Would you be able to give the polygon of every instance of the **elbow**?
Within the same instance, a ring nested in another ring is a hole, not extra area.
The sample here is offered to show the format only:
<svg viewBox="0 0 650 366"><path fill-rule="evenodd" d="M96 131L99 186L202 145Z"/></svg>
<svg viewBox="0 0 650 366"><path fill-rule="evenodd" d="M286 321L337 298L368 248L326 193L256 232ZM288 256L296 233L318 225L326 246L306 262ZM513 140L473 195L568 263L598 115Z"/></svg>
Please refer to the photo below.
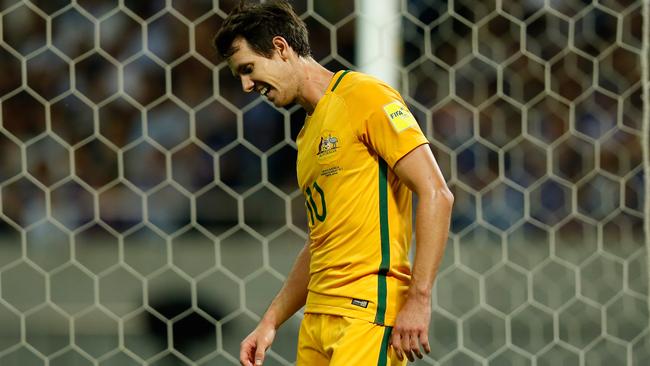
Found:
<svg viewBox="0 0 650 366"><path fill-rule="evenodd" d="M438 204L442 205L446 207L447 207L450 211L453 206L454 200L454 196L450 189L445 185L445 186L438 189L436 189L436 193L435 194L437 198Z"/></svg>
<svg viewBox="0 0 650 366"><path fill-rule="evenodd" d="M423 197L425 202L427 201L434 206L446 210L451 211L454 201L454 196L450 189L445 185L440 186L433 186L429 189L427 191L424 196L419 194L421 200Z"/></svg>

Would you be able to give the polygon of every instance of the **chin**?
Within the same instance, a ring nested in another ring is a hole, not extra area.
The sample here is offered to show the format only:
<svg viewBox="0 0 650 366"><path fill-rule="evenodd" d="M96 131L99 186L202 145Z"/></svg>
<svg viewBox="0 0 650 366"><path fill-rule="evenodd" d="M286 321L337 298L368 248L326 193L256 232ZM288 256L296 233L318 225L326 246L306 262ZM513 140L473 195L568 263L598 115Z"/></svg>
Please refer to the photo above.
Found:
<svg viewBox="0 0 650 366"><path fill-rule="evenodd" d="M279 108L287 108L287 109L293 106L296 103L293 101L277 100L275 99L270 102L276 107Z"/></svg>

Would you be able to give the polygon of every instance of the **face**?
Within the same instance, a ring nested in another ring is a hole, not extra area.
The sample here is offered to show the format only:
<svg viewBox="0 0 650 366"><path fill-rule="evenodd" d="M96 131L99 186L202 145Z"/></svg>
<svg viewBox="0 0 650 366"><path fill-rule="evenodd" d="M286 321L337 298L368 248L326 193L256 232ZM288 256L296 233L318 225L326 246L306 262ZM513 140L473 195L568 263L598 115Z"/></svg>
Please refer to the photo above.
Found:
<svg viewBox="0 0 650 366"><path fill-rule="evenodd" d="M257 92L264 96L277 107L283 107L295 101L296 97L296 87L292 85L291 70L289 63L282 55L282 51L276 47L270 59L253 51L246 40L242 38L238 38L232 43L236 51L228 60L229 67L235 76L241 79L242 87L245 92Z"/></svg>

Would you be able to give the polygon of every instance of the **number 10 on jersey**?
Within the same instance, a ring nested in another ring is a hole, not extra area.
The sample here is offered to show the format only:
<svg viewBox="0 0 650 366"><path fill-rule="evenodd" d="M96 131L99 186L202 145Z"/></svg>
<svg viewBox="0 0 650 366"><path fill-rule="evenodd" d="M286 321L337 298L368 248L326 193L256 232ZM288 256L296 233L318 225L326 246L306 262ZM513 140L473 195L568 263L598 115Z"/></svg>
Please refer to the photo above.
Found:
<svg viewBox="0 0 650 366"><path fill-rule="evenodd" d="M315 192L314 194L310 188L311 187L307 187L305 191L306 206L309 214L309 218L312 226L314 224L316 219L321 222L322 222L326 219L327 213L325 196L323 191L315 181L313 185ZM313 196L317 192L320 196L321 208L320 210L315 201Z"/></svg>

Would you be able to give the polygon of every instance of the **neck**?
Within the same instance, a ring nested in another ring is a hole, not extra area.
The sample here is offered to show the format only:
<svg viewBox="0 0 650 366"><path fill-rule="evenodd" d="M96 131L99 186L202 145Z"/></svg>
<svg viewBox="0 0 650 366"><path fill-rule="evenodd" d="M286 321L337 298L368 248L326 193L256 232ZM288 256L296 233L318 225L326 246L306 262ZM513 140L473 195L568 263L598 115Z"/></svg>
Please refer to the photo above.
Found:
<svg viewBox="0 0 650 366"><path fill-rule="evenodd" d="M310 57L306 58L300 58L298 62L300 64L297 68L300 80L298 94L299 96L296 102L304 108L309 115L312 114L321 98L324 96L326 92L334 73L328 70Z"/></svg>

